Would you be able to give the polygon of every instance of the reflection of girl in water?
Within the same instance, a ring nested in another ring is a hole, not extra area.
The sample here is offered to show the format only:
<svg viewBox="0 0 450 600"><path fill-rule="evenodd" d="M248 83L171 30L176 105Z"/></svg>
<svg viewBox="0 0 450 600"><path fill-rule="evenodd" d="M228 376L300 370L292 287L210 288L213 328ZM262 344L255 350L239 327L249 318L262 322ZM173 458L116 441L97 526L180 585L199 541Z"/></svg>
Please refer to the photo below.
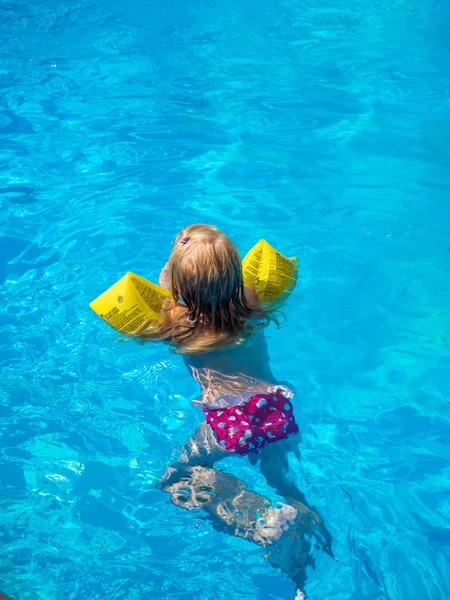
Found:
<svg viewBox="0 0 450 600"><path fill-rule="evenodd" d="M271 314L260 305L254 289L244 288L241 261L237 248L221 230L207 225L191 225L178 234L169 260L160 277L160 284L172 291L173 301L164 312L164 323L157 332L151 330L140 335L145 339L165 339L182 354L189 370L200 385L202 396L193 403L202 409L205 419L184 446L177 461L169 466L159 483L160 489L169 492L174 503L188 509L203 508L215 528L252 541L264 547L269 562L285 571L297 586L297 598L303 598L307 566L312 564L311 538L331 555L331 538L317 512L309 506L303 494L289 478L288 452L298 453L299 434L292 407L293 391L276 380L271 372L263 328L271 319ZM286 501L276 508L264 497L248 490L240 479L212 468L216 462L230 455L249 459L252 464L258 464L267 481Z"/></svg>

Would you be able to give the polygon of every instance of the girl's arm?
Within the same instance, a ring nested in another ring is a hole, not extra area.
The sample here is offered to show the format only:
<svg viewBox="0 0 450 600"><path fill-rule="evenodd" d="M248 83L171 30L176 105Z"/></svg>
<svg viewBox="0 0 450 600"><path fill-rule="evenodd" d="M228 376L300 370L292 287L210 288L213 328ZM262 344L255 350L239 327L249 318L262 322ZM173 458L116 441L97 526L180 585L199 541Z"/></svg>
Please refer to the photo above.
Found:
<svg viewBox="0 0 450 600"><path fill-rule="evenodd" d="M165 289L169 289L169 283L170 285L169 278L168 267L168 263L166 263L161 272L159 278L159 285Z"/></svg>
<svg viewBox="0 0 450 600"><path fill-rule="evenodd" d="M170 301L168 301L169 306L165 307L162 312L162 322L156 323L153 321L148 323L147 327L135 335L144 341L162 341L170 339L172 330L175 323L175 307L170 305ZM168 263L166 263L159 276L159 285L165 289L169 289L170 281L169 283Z"/></svg>
<svg viewBox="0 0 450 600"><path fill-rule="evenodd" d="M253 309L257 309L261 308L261 303L256 292L254 288L246 285L244 287L244 291L245 299L248 305Z"/></svg>

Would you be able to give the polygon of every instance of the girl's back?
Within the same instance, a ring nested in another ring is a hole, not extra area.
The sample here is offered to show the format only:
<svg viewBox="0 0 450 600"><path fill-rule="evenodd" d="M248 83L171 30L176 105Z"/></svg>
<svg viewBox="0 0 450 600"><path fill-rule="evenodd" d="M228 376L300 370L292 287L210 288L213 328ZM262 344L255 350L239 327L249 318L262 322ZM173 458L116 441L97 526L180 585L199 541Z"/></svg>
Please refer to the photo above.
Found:
<svg viewBox="0 0 450 600"><path fill-rule="evenodd" d="M275 378L271 370L269 362L268 345L263 330L259 330L245 343L213 352L197 354L190 354L184 355L184 362L201 387L203 400L209 402L218 397L227 394L239 395L249 390L260 391L266 390L268 386L276 384Z"/></svg>

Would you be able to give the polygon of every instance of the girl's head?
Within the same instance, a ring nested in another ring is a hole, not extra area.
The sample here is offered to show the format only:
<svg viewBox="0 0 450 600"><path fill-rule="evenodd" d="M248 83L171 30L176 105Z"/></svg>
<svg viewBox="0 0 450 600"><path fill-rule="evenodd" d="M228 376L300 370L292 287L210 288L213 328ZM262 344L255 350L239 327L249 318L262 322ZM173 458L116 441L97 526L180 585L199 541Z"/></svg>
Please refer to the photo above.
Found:
<svg viewBox="0 0 450 600"><path fill-rule="evenodd" d="M184 228L177 236L169 259L168 268L170 287L176 304L185 309L177 311L180 316L173 330L172 336L174 343L189 352L198 352L224 346L233 341L239 341L248 327L246 322L252 311L245 299L241 258L235 245L225 233L213 226L202 224L195 224Z"/></svg>

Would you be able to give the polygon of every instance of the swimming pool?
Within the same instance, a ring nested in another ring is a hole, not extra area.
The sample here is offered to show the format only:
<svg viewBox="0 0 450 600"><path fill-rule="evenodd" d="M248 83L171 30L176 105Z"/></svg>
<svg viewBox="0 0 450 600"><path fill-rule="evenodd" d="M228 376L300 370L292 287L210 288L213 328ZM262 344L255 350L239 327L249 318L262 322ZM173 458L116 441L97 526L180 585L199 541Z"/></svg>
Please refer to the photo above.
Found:
<svg viewBox="0 0 450 600"><path fill-rule="evenodd" d="M450 174L449 129L449 4L436 0L294 2L290 0L110 2L29 0L1 4L1 166L0 309L2 377L1 401L0 526L1 536L0 587L15 600L291 599L292 586L284 575L265 564L258 547L214 531L199 514L180 510L153 486L174 451L202 418L190 401L198 391L177 357L164 348L124 340L89 311L88 303L129 269L156 281L174 235L186 222L211 222L228 231L243 253L262 237L301 261L301 278L288 308L288 325L269 331L273 372L297 386L296 411L303 435L301 461L291 461L296 480L332 532L337 563L318 552L306 586L310 599L442 600L449 597L449 375L450 360L449 273ZM260 475L249 466L229 462L225 468L250 482L255 490L271 495Z"/></svg>

